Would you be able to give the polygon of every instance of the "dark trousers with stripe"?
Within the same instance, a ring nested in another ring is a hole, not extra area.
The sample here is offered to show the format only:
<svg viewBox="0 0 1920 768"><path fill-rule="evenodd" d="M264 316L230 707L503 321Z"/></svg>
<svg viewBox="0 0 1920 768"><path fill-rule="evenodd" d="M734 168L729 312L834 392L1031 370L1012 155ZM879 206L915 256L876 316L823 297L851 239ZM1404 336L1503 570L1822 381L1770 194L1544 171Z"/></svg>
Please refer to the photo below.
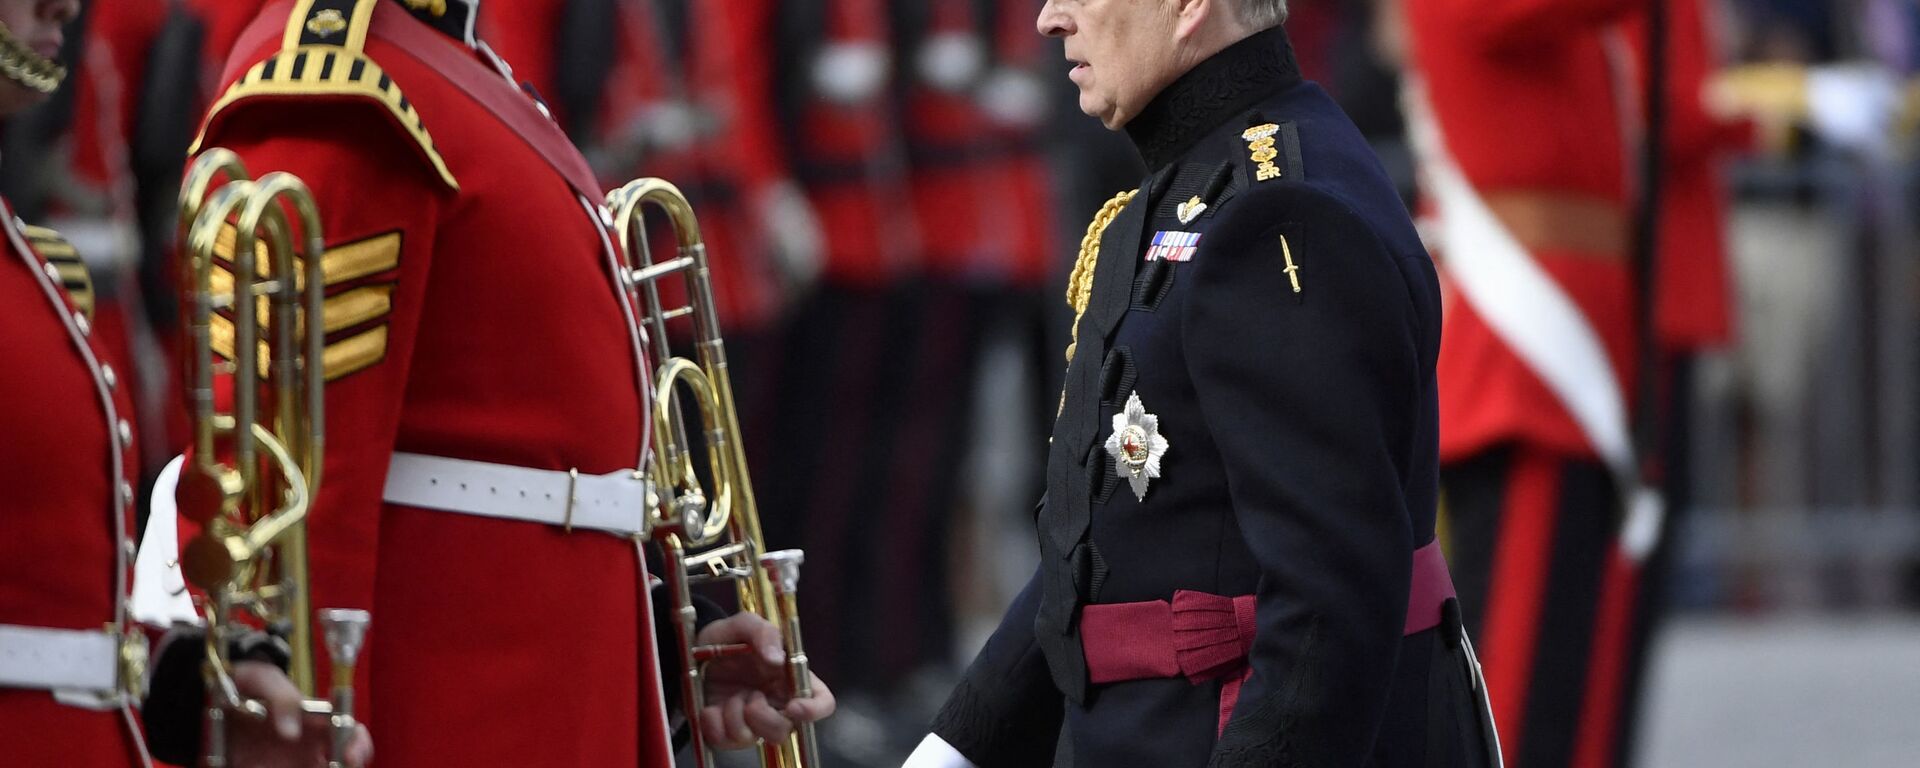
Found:
<svg viewBox="0 0 1920 768"><path fill-rule="evenodd" d="M1483 664L1507 765L1511 768L1601 768L1612 764L1617 745L1637 587L1635 568L1618 551L1620 511L1617 490L1604 464L1530 446L1509 444L1442 467L1451 563L1468 628Z"/></svg>

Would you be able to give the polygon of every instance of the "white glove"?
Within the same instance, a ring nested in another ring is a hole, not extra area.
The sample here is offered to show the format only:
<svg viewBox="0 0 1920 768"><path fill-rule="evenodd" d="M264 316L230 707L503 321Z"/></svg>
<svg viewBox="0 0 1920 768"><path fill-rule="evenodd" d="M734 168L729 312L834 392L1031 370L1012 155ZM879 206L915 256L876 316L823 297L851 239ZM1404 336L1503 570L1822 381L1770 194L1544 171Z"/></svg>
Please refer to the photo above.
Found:
<svg viewBox="0 0 1920 768"><path fill-rule="evenodd" d="M873 98L880 93L891 73L891 62L887 49L874 42L846 42L827 45L817 55L813 63L812 76L815 90L830 101L841 104L858 104Z"/></svg>
<svg viewBox="0 0 1920 768"><path fill-rule="evenodd" d="M812 284L823 270L824 250L824 237L821 225L803 191L792 180L782 180L761 189L754 202L754 208L761 231L785 286L790 290L800 289Z"/></svg>
<svg viewBox="0 0 1920 768"><path fill-rule="evenodd" d="M1879 156L1884 155L1890 146L1891 128L1900 106L1900 88L1894 77L1883 68L1869 65L1852 64L1822 66L1809 69L1806 76L1808 122L1813 131L1824 140L1841 148Z"/></svg>
<svg viewBox="0 0 1920 768"><path fill-rule="evenodd" d="M928 734L912 754L902 763L902 768L978 768L974 764L936 734Z"/></svg>
<svg viewBox="0 0 1920 768"><path fill-rule="evenodd" d="M132 619L151 626L166 627L176 623L199 623L199 617L186 590L184 578L178 564L177 510L175 500L175 491L184 462L183 454L169 462L156 479L152 494L149 517L135 560L130 609Z"/></svg>
<svg viewBox="0 0 1920 768"><path fill-rule="evenodd" d="M1003 67L997 69L989 75L978 91L979 103L988 116L1000 124L1020 128L1033 128L1046 119L1048 102L1046 90L1034 74L1025 70Z"/></svg>

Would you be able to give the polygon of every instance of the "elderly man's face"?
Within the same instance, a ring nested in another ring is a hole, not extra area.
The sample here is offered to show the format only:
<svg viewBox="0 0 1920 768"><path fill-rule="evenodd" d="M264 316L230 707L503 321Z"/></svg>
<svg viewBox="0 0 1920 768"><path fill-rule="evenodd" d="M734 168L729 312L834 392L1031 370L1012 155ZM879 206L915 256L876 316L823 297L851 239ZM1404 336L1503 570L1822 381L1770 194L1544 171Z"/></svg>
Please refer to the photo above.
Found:
<svg viewBox="0 0 1920 768"><path fill-rule="evenodd" d="M1063 38L1066 57L1073 66L1068 76L1079 88L1079 107L1087 114L1099 118L1111 130L1125 125L1162 89L1180 74L1176 54L1176 12L1173 0L1048 0L1037 18L1038 31L1045 36Z"/></svg>
<svg viewBox="0 0 1920 768"><path fill-rule="evenodd" d="M15 39L43 57L54 59L58 57L63 39L63 26L78 14L80 0L0 0L0 23L4 23ZM46 95L0 77L0 115L12 114L45 100Z"/></svg>

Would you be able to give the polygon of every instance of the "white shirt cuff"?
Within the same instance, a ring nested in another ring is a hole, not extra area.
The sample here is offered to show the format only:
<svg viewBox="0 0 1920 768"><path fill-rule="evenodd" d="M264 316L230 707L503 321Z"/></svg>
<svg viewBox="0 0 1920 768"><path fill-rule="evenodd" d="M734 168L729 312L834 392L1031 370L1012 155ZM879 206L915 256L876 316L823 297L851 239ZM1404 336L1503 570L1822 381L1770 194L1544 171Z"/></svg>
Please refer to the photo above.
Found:
<svg viewBox="0 0 1920 768"><path fill-rule="evenodd" d="M925 738L903 764L901 768L978 768L974 764L936 734L928 734Z"/></svg>

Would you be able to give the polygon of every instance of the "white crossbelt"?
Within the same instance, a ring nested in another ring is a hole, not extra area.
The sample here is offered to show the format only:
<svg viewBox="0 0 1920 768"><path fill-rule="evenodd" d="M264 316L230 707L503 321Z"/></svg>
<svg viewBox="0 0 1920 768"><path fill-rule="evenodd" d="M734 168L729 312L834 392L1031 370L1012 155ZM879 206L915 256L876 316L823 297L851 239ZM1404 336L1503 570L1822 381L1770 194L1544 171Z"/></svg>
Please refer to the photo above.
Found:
<svg viewBox="0 0 1920 768"><path fill-rule="evenodd" d="M118 662L118 643L115 635L99 630L71 630L0 624L0 687L111 695L117 690Z"/></svg>
<svg viewBox="0 0 1920 768"><path fill-rule="evenodd" d="M502 519L542 523L569 528L583 528L624 535L644 533L647 514L648 482L634 470L622 470L600 476L407 453L393 454L382 498L388 503Z"/></svg>

